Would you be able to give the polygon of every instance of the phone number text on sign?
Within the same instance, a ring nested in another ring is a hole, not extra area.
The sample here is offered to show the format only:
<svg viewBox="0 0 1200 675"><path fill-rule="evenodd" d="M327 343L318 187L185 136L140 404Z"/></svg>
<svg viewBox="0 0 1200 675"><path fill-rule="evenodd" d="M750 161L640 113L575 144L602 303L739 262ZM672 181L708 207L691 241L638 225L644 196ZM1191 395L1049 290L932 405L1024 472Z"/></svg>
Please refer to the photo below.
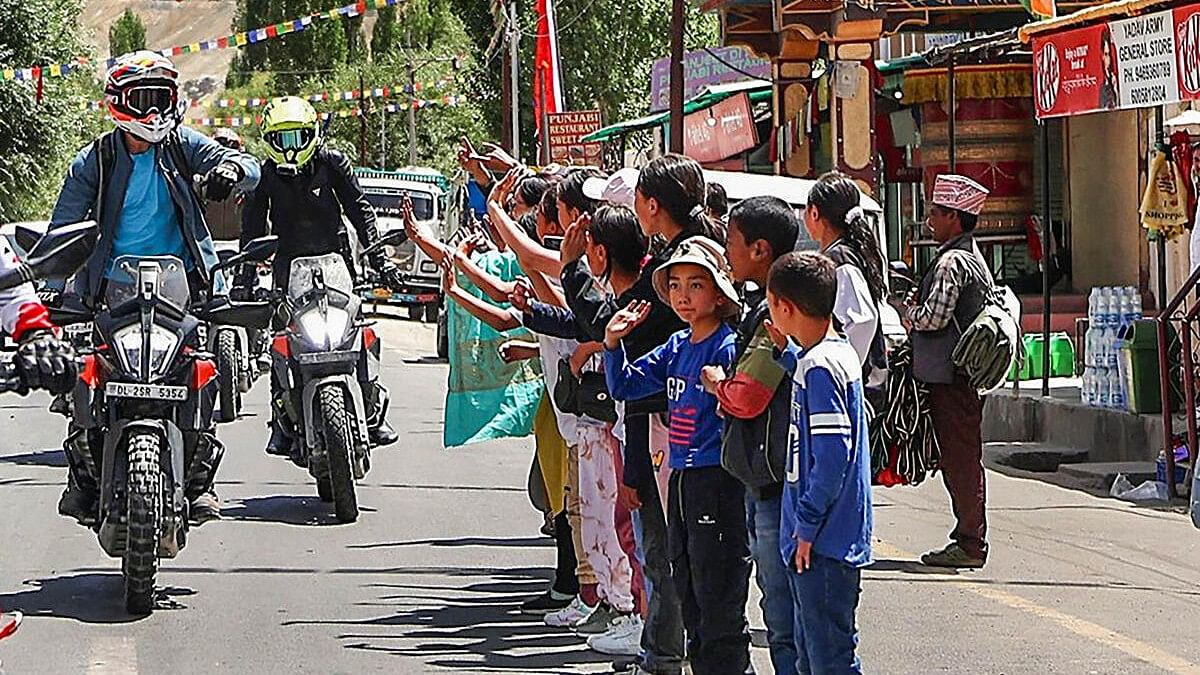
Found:
<svg viewBox="0 0 1200 675"><path fill-rule="evenodd" d="M1165 11L1145 16L1117 21L1110 23L1113 43L1116 48L1120 89L1119 98L1121 107L1137 107L1155 105L1179 100L1179 94L1175 46L1173 12Z"/></svg>

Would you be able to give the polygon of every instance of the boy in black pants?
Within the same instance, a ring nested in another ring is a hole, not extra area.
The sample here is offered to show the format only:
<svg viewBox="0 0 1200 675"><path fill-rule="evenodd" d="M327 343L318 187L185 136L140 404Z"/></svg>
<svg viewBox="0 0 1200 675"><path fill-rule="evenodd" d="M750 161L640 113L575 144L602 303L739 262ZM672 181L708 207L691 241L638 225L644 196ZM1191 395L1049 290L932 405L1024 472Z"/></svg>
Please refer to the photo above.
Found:
<svg viewBox="0 0 1200 675"><path fill-rule="evenodd" d="M650 304L641 300L616 313L608 325L605 338L605 370L610 393L618 400L637 399L665 390L668 399L671 478L668 511L669 545L673 576L681 601L693 675L726 675L749 672L749 640L745 610L750 575L743 485L721 467L721 424L715 397L705 391L700 381L702 368L714 365L731 369L736 348L734 331L723 321L738 314L739 304L720 245L706 238L694 237L682 241L669 260L653 273L654 290L690 326L630 364L620 341L649 316Z"/></svg>

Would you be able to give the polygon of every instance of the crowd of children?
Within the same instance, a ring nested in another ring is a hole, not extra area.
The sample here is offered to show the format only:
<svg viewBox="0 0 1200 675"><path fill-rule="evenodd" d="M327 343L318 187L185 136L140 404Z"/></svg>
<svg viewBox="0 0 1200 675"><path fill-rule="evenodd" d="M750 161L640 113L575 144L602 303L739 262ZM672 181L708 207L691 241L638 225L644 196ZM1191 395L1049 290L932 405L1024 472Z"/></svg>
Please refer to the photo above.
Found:
<svg viewBox="0 0 1200 675"><path fill-rule="evenodd" d="M450 248L410 225L412 238L444 269L446 297L497 331L525 327L537 340L504 344L502 359L539 359L546 389L535 427L537 461L548 502L546 529L559 545L552 587L520 608L553 626L575 631L596 651L622 658L622 673L680 673L686 661L695 675L752 673L746 606L753 560L775 673L858 673L856 616L862 568L870 563L871 506L866 384L878 364L879 253L858 204L859 191L848 178L834 173L820 179L802 216L778 198L758 197L742 201L725 217L724 195L706 185L700 165L684 156L668 155L607 177L594 169L535 172L464 149L463 166L490 189L485 229ZM510 251L521 271L514 280L495 276L471 261L482 246ZM795 251L802 224L824 253ZM498 162L507 170L499 181L487 170ZM464 291L460 275L484 293Z"/></svg>

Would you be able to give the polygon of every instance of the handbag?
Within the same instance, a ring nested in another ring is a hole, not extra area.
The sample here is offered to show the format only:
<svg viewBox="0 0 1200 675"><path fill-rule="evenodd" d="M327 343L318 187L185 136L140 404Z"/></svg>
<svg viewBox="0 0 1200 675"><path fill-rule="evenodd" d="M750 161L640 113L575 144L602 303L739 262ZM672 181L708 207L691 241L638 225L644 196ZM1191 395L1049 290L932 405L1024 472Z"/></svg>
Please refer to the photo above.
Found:
<svg viewBox="0 0 1200 675"><path fill-rule="evenodd" d="M585 372L577 379L572 371L568 358L561 358L559 364L558 374L553 393L554 402L561 412L588 417L602 422L615 423L617 419L616 406L608 390L606 379L602 373L591 371Z"/></svg>

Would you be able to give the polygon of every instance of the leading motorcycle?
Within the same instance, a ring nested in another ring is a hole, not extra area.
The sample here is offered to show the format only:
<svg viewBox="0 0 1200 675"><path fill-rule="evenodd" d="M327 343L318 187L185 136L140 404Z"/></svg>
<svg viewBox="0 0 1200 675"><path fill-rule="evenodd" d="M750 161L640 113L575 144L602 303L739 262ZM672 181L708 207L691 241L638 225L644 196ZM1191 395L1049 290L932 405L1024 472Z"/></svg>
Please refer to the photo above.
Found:
<svg viewBox="0 0 1200 675"><path fill-rule="evenodd" d="M264 326L272 313L270 302L232 303L225 297L194 304L184 262L173 256L120 256L115 260L102 303L93 316L95 349L84 355L80 378L72 397L75 430L71 434L87 434L88 452L82 454L101 490L93 528L105 553L122 559L126 610L136 615L152 612L159 559L174 558L186 546L189 524L188 479L200 444L219 444L211 425L218 369L213 355L205 351L205 323L247 326ZM277 247L276 237L265 237L249 244L244 252L216 266L213 273L247 261L267 259Z"/></svg>

